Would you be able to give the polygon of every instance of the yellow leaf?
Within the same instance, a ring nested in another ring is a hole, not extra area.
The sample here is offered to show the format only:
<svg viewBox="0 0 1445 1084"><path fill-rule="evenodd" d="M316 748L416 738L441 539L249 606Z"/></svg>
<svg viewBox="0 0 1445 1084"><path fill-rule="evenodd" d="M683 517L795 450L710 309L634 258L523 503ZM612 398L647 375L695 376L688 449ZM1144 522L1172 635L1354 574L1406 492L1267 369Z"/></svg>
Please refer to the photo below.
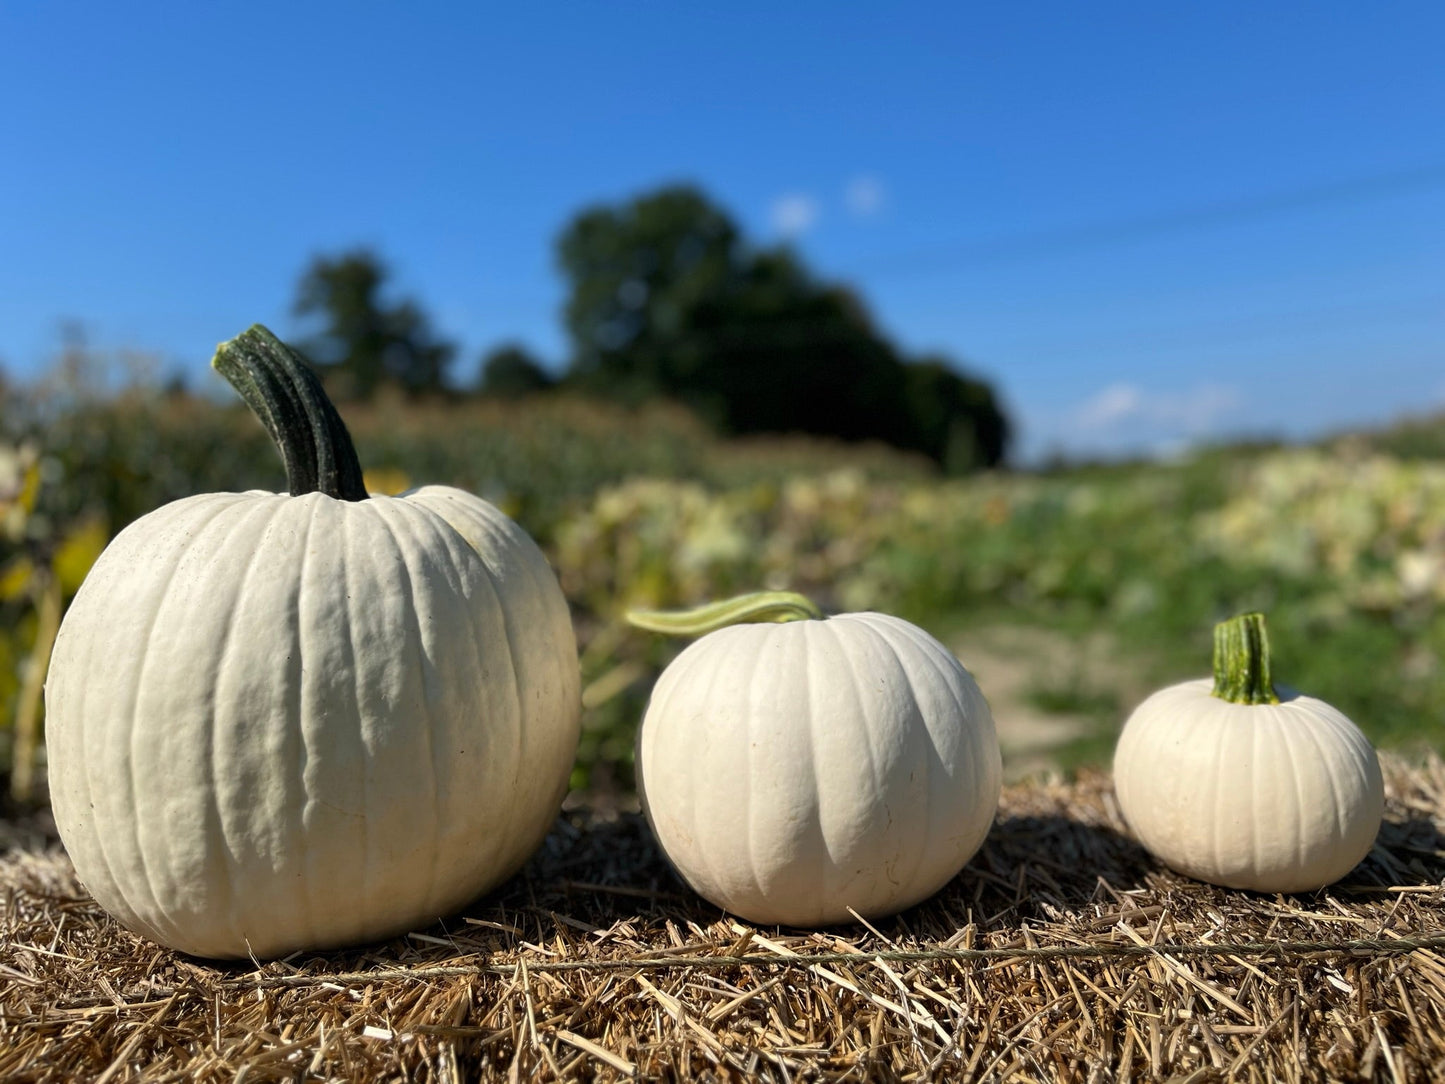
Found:
<svg viewBox="0 0 1445 1084"><path fill-rule="evenodd" d="M103 523L96 518L83 523L69 533L56 552L52 567L65 596L73 595L108 542L108 533Z"/></svg>
<svg viewBox="0 0 1445 1084"><path fill-rule="evenodd" d="M39 463L32 463L27 466L21 490L17 502L27 515L33 512L37 501L41 477Z"/></svg>
<svg viewBox="0 0 1445 1084"><path fill-rule="evenodd" d="M11 563L0 576L0 599L10 601L21 597L27 593L33 576L33 565L28 557L21 557Z"/></svg>
<svg viewBox="0 0 1445 1084"><path fill-rule="evenodd" d="M411 488L411 483L407 474L399 468L391 467L381 467L365 470L363 478L363 483L368 493L392 496L399 494Z"/></svg>

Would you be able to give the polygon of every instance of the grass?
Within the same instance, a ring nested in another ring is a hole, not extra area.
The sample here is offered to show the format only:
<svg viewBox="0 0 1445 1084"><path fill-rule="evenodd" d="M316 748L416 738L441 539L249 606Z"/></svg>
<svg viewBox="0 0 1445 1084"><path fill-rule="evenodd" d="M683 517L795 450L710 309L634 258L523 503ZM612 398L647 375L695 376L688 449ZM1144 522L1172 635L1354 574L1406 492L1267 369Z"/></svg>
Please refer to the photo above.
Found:
<svg viewBox="0 0 1445 1084"><path fill-rule="evenodd" d="M1044 711L1059 714L1068 714L1081 716L1102 721L1118 719L1121 709L1118 697L1111 692L1084 687L1078 674L1073 674L1069 683L1062 685L1044 685L1036 687L1029 696L1030 702Z"/></svg>

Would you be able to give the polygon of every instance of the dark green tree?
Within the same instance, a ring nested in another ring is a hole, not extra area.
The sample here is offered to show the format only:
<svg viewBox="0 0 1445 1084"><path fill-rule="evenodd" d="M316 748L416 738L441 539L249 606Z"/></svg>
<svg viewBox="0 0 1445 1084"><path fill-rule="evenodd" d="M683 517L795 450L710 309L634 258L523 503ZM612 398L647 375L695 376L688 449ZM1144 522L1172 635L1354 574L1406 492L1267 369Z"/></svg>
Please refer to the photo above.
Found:
<svg viewBox="0 0 1445 1084"><path fill-rule="evenodd" d="M479 390L481 394L504 398L519 398L554 387L555 380L532 354L521 345L508 343L495 348L484 357L480 375Z"/></svg>
<svg viewBox="0 0 1445 1084"><path fill-rule="evenodd" d="M706 363L699 351L708 345L697 335L699 317L735 287L742 255L738 234L730 220L696 191L682 187L667 189L619 208L601 207L582 212L565 230L558 245L560 265L571 286L563 317L575 350L569 379L584 389L630 400L674 392L680 382Z"/></svg>
<svg viewBox="0 0 1445 1084"><path fill-rule="evenodd" d="M953 470L999 463L1005 448L1008 429L987 385L955 373L932 358L916 373L874 326L861 300L845 288L817 281L789 248L751 248L727 214L692 187L671 187L621 205L588 209L567 226L558 243L559 263L571 287L564 315L574 354L566 380L584 390L633 401L657 394L679 399L728 432L805 432L855 440L873 439L923 452Z"/></svg>
<svg viewBox="0 0 1445 1084"><path fill-rule="evenodd" d="M408 299L389 304L382 294L390 271L376 255L361 248L333 258L317 256L299 282L294 312L320 325L301 345L340 397L369 398L384 384L392 384L411 394L445 391L445 378L455 347L437 337L420 307Z"/></svg>
<svg viewBox="0 0 1445 1084"><path fill-rule="evenodd" d="M940 463L949 474L957 474L1001 463L1010 439L1009 423L991 386L984 381L961 374L944 358L932 355L905 364L905 391L911 426L910 441L905 445L923 452Z"/></svg>

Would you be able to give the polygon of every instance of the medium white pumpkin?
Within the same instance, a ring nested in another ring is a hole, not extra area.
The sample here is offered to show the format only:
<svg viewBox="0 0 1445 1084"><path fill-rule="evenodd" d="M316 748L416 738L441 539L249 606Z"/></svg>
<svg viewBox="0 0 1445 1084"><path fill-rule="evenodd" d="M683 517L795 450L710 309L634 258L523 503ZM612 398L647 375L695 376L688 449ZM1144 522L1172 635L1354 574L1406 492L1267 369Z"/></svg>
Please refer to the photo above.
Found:
<svg viewBox="0 0 1445 1084"><path fill-rule="evenodd" d="M568 609L544 556L526 534L493 506L460 490L432 485L398 498L366 497L343 426L306 453L287 432L280 433L294 491L300 474L351 496L216 492L174 502L131 524L103 552L69 609L55 646L47 689L47 735L53 808L60 833L82 881L103 906L134 932L198 956L260 958L381 938L443 917L512 874L541 843L564 794L578 739L580 677ZM270 334L255 328L218 352L217 366L242 387L236 366L260 366L267 428L286 430L288 394L301 398L308 414L336 416L303 364Z"/></svg>
<svg viewBox="0 0 1445 1084"><path fill-rule="evenodd" d="M1115 786L1121 811L1143 846L1171 867L1196 879L1228 887L1267 892L1311 891L1342 878L1371 850L1383 816L1383 783L1375 750L1357 726L1328 703L1289 691L1277 692L1270 680L1267 642L1262 615L1248 613L1216 629L1215 678L1190 681L1156 692L1136 708L1123 728L1114 757Z"/></svg>
<svg viewBox="0 0 1445 1084"><path fill-rule="evenodd" d="M890 914L927 898L955 876L981 845L993 820L1000 792L1001 762L990 709L973 678L942 644L909 622L875 612L773 624L742 624L713 631L691 645L661 674L652 694L636 745L638 784L647 817L663 850L682 878L708 901L753 922L805 926L852 921L851 910L866 918ZM796 596L753 596L764 599L792 598L800 608L812 606Z"/></svg>

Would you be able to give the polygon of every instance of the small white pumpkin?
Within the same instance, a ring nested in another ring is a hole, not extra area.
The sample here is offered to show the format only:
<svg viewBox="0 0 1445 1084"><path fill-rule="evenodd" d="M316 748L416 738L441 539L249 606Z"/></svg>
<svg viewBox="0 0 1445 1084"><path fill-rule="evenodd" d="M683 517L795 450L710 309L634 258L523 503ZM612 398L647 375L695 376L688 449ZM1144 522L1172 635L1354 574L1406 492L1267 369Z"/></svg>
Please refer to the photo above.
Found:
<svg viewBox="0 0 1445 1084"><path fill-rule="evenodd" d="M1383 783L1375 750L1355 724L1326 702L1273 687L1263 615L1245 614L1215 627L1215 677L1182 683L1154 693L1133 712L1122 730L1114 757L1114 779L1120 810L1148 851L1181 873L1222 886L1266 892L1293 892L1317 889L1343 877L1370 852L1383 816Z"/></svg>
<svg viewBox="0 0 1445 1084"><path fill-rule="evenodd" d="M443 917L512 874L540 844L564 795L578 740L580 677L568 608L545 558L525 532L487 502L456 489L430 485L399 498L367 497L348 433L314 377L295 353L258 326L220 348L214 363L256 410L281 447L293 493L213 493L175 501L131 524L105 549L73 602L57 639L46 692L50 784L57 827L82 881L105 908L136 933L197 956L261 958L382 938Z"/></svg>
<svg viewBox="0 0 1445 1084"><path fill-rule="evenodd" d="M727 622L760 619L787 623L733 625L712 631L691 645L667 667L654 688L637 740L637 778L644 809L660 846L681 877L706 900L757 923L811 926L886 915L922 901L952 879L981 846L994 817L1000 792L1001 760L989 706L972 677L945 646L907 621L873 612L827 617L800 595L758 594L684 615L631 615L634 623L660 631L692 633Z"/></svg>

